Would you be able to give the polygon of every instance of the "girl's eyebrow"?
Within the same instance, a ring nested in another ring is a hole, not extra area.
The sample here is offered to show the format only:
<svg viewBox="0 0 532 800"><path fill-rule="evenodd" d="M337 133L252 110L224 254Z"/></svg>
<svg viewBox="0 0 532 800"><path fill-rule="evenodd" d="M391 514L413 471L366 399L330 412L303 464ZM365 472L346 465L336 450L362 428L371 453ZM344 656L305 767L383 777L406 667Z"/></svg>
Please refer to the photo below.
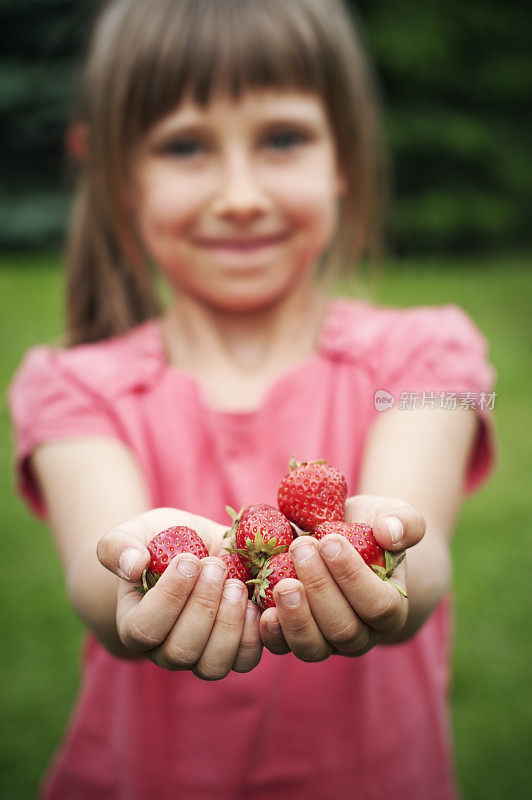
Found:
<svg viewBox="0 0 532 800"><path fill-rule="evenodd" d="M301 110L291 111L284 109L277 112L273 111L260 115L253 125L258 131L276 126L302 125L315 128L323 125L323 120L314 113ZM165 125L164 121L155 131L157 138L175 135L202 135L211 133L216 128L216 124L187 114L183 120L175 119L168 120Z"/></svg>

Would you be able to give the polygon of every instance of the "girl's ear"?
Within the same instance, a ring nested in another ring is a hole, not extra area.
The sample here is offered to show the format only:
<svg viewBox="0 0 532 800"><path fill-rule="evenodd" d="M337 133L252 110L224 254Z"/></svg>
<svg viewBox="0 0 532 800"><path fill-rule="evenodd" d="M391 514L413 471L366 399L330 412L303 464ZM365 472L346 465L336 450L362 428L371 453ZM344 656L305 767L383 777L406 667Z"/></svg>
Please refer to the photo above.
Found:
<svg viewBox="0 0 532 800"><path fill-rule="evenodd" d="M88 125L81 122L69 124L65 134L65 145L68 156L75 162L83 162L87 157L89 142L89 132Z"/></svg>

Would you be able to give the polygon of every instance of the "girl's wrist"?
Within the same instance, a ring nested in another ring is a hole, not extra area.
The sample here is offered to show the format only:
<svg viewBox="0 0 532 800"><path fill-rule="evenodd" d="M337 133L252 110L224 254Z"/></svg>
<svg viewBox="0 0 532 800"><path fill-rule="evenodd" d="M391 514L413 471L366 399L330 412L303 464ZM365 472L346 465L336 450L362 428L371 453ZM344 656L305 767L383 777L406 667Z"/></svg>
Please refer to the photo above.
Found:
<svg viewBox="0 0 532 800"><path fill-rule="evenodd" d="M384 644L399 644L407 641L413 637L420 631L451 587L452 566L448 545L440 538L426 538L409 552L407 558L407 584L409 599L409 610L405 624L401 630L389 638Z"/></svg>

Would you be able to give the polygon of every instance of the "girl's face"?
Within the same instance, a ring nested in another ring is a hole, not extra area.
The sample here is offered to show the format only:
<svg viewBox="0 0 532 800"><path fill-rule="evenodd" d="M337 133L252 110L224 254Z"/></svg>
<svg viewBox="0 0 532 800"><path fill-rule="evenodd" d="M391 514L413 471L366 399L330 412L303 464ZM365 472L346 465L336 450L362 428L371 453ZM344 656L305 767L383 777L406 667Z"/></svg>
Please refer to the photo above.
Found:
<svg viewBox="0 0 532 800"><path fill-rule="evenodd" d="M306 280L336 231L339 197L345 189L337 169L334 139L322 101L317 96L296 91L267 91L248 91L239 102L217 97L205 110L190 102L182 103L177 110L154 126L135 155L133 174L133 206L142 243L177 291L182 291L211 306L228 311L255 310L283 298Z"/></svg>

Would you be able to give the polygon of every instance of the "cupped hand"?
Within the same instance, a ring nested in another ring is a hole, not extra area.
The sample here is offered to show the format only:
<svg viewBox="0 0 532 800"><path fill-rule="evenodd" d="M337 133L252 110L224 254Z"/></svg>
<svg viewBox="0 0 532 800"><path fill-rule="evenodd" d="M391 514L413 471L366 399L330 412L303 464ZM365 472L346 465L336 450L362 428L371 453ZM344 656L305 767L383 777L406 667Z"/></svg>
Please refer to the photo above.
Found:
<svg viewBox="0 0 532 800"><path fill-rule="evenodd" d="M216 556L222 546L224 527L206 518L169 508L158 508L141 514L120 524L105 534L98 543L97 554L102 565L118 576L116 621L118 634L124 646L134 653L144 656L163 668L170 670L191 670L196 676L205 680L219 680L231 671L246 672L258 665L262 652L258 611L248 598L247 589L241 581L227 578L227 569L223 561ZM161 531L173 525L186 525L196 530L208 548L209 556L200 560L190 553L180 554L173 559L154 587L143 596L138 590L142 573L151 560L146 544Z"/></svg>
<svg viewBox="0 0 532 800"><path fill-rule="evenodd" d="M275 608L266 609L261 616L260 631L264 645L273 653L282 654L292 651L302 661L321 661L333 654L355 657L363 654L379 643L392 642L400 633L408 617L408 601L391 582L382 580L362 559L353 546L342 535L330 534L318 541L311 536L299 536L289 548L299 579L288 578L281 580L274 589ZM403 552L421 540L425 531L425 520L419 512L403 501L371 495L360 495L347 499L344 520L372 525L377 542L398 560ZM406 558L394 572L392 581L406 591Z"/></svg>

